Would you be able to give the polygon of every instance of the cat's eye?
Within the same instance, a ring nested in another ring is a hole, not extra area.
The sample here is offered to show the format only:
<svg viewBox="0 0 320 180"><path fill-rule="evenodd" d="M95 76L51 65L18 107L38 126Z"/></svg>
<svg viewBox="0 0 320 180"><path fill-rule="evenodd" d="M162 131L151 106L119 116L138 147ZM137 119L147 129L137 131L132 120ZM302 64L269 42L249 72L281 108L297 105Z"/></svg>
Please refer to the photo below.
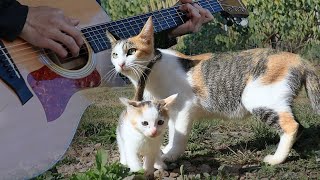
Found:
<svg viewBox="0 0 320 180"><path fill-rule="evenodd" d="M143 121L142 124L143 126L147 126L148 124L148 122L147 121Z"/></svg>
<svg viewBox="0 0 320 180"><path fill-rule="evenodd" d="M136 49L134 48L130 48L127 52L127 56L132 55L136 52Z"/></svg>
<svg viewBox="0 0 320 180"><path fill-rule="evenodd" d="M164 121L163 120L159 120L158 123L158 125L163 125L164 123Z"/></svg>
<svg viewBox="0 0 320 180"><path fill-rule="evenodd" d="M116 53L112 53L112 57L115 58L117 58L118 54Z"/></svg>

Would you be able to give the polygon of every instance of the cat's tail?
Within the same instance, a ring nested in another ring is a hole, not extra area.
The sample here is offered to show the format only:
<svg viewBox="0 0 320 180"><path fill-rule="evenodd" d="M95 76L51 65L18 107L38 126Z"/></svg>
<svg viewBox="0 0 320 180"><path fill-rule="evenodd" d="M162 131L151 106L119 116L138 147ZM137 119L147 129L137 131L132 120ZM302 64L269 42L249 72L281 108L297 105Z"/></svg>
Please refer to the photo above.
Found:
<svg viewBox="0 0 320 180"><path fill-rule="evenodd" d="M305 71L305 85L308 96L312 107L317 114L320 114L320 79L319 77L312 68L307 68Z"/></svg>

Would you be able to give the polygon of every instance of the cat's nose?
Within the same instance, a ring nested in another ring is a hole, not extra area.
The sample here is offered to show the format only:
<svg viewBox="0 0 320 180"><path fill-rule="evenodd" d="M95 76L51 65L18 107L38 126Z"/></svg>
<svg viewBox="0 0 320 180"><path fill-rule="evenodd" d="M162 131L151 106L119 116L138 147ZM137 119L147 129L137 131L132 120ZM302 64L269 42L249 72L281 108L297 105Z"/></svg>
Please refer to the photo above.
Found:
<svg viewBox="0 0 320 180"><path fill-rule="evenodd" d="M125 63L122 63L118 65L121 67L119 68L124 69L125 65Z"/></svg>

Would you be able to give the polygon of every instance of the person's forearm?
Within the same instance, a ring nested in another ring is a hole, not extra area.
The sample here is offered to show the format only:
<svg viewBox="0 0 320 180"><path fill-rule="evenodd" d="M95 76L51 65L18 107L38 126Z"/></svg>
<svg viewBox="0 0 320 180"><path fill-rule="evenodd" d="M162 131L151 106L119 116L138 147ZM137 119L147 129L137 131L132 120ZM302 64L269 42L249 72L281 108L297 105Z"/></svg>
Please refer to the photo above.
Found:
<svg viewBox="0 0 320 180"><path fill-rule="evenodd" d="M28 7L20 4L20 3L14 0L0 0L0 38L3 38L7 40L11 41L17 38L21 32L24 26L28 12Z"/></svg>

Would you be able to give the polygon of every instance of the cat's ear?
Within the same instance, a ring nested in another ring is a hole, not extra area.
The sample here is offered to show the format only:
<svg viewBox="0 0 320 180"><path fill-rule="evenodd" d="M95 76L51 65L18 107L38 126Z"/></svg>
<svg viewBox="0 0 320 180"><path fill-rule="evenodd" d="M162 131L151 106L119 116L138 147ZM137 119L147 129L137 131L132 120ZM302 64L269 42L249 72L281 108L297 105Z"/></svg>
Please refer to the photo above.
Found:
<svg viewBox="0 0 320 180"><path fill-rule="evenodd" d="M179 94L174 94L162 100L162 108L166 108L170 106L170 105L174 103L178 95Z"/></svg>
<svg viewBox="0 0 320 180"><path fill-rule="evenodd" d="M106 35L112 45L114 45L116 42L117 41L115 37L107 30L106 31Z"/></svg>
<svg viewBox="0 0 320 180"><path fill-rule="evenodd" d="M139 34L138 37L147 44L152 45L153 45L154 39L154 28L152 18L152 16L150 16L145 24L143 28Z"/></svg>
<svg viewBox="0 0 320 180"><path fill-rule="evenodd" d="M119 99L121 103L128 107L137 107L141 104L139 102L127 99L128 98L120 97Z"/></svg>

